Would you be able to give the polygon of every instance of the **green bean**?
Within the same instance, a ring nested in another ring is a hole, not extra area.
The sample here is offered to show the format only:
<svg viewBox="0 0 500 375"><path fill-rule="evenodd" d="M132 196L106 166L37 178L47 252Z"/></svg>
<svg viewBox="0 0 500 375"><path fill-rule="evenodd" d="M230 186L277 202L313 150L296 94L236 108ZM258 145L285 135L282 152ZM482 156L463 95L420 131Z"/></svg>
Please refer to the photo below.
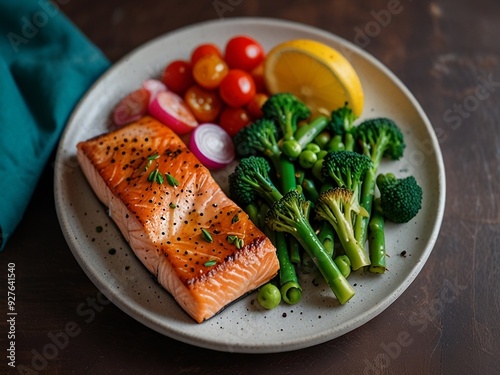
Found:
<svg viewBox="0 0 500 375"><path fill-rule="evenodd" d="M349 257L346 255L340 255L335 258L334 261L341 272L346 279L350 274L351 272L351 263Z"/></svg>
<svg viewBox="0 0 500 375"><path fill-rule="evenodd" d="M368 241L371 264L368 270L373 273L381 274L385 273L386 267L386 258L385 233L385 224L380 202L380 198L376 198L373 203L373 208L372 215L369 222L369 232Z"/></svg>

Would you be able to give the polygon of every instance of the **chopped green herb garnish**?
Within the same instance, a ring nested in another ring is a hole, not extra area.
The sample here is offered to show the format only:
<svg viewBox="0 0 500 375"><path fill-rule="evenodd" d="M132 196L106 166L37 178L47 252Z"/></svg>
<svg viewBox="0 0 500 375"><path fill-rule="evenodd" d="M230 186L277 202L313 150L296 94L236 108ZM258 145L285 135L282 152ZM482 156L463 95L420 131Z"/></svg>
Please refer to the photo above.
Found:
<svg viewBox="0 0 500 375"><path fill-rule="evenodd" d="M236 242L235 240L235 245L237 249L241 249L244 245L244 243L243 239L239 238L237 238Z"/></svg>
<svg viewBox="0 0 500 375"><path fill-rule="evenodd" d="M201 231L202 231L202 235L205 241L209 242L210 243L214 242L213 241L213 239L211 235L206 229L202 228Z"/></svg>
<svg viewBox="0 0 500 375"><path fill-rule="evenodd" d="M158 173L157 177L156 175L156 182L159 184L163 184L164 180L163 175L161 173Z"/></svg>
<svg viewBox="0 0 500 375"><path fill-rule="evenodd" d="M156 169L150 173L148 177L148 181L151 182L155 182L159 184L163 184L164 180L163 175L157 170L159 169Z"/></svg>
<svg viewBox="0 0 500 375"><path fill-rule="evenodd" d="M170 203L169 206L170 208L174 209L178 206L176 204L172 203Z"/></svg>
<svg viewBox="0 0 500 375"><path fill-rule="evenodd" d="M231 244L235 243L235 242L238 238L237 236L233 235L228 235L227 237L227 241Z"/></svg>
<svg viewBox="0 0 500 375"><path fill-rule="evenodd" d="M161 156L157 153L148 157L148 161L151 161L156 159L160 157Z"/></svg>
<svg viewBox="0 0 500 375"><path fill-rule="evenodd" d="M147 158L147 162L145 166L144 171L147 171L151 165L153 160L154 160L160 157L159 153L152 155Z"/></svg>
<svg viewBox="0 0 500 375"><path fill-rule="evenodd" d="M235 245L237 249L241 249L244 245L244 241L243 239L238 237L235 235L228 235L226 238L229 243Z"/></svg>
<svg viewBox="0 0 500 375"><path fill-rule="evenodd" d="M216 260L211 260L206 262L205 261L204 266L209 267L214 266L216 264Z"/></svg>
<svg viewBox="0 0 500 375"><path fill-rule="evenodd" d="M233 216L232 221L233 224L239 221L239 217L237 213L236 215Z"/></svg>
<svg viewBox="0 0 500 375"><path fill-rule="evenodd" d="M167 180L168 184L174 187L179 186L180 184L173 176L169 174L165 174L165 176Z"/></svg>

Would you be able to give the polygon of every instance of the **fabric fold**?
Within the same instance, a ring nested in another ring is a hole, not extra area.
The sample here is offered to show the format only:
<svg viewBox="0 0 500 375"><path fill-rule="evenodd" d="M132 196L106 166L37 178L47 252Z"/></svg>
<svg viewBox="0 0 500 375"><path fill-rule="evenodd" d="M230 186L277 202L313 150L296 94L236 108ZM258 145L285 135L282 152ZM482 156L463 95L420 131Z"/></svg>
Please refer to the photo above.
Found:
<svg viewBox="0 0 500 375"><path fill-rule="evenodd" d="M46 0L3 1L0 7L0 192L0 251L4 248L7 241L21 220L44 167L57 143L65 124L78 101L91 85L109 66L109 61L96 46L83 35L74 24L65 17L57 2Z"/></svg>

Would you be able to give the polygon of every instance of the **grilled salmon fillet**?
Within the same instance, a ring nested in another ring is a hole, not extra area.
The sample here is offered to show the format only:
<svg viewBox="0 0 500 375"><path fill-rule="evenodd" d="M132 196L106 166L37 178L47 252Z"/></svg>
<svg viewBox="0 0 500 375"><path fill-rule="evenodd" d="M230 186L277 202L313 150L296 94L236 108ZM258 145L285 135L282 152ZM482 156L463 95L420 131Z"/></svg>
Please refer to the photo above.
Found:
<svg viewBox="0 0 500 375"><path fill-rule="evenodd" d="M80 165L89 183L100 201L109 208L109 213L138 258L185 311L198 323L210 318L228 304L270 280L277 274L279 267L275 249L268 238L251 222L247 214L226 196L209 172L187 148L180 138L164 125L150 117L145 117L137 122L78 144L77 154Z"/></svg>

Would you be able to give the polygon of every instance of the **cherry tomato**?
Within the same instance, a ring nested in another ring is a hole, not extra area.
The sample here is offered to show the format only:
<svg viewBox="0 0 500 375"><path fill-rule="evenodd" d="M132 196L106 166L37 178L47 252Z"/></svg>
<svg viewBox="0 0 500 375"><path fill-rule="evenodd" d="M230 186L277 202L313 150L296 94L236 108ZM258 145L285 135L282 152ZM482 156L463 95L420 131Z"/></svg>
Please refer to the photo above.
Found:
<svg viewBox="0 0 500 375"><path fill-rule="evenodd" d="M250 115L254 118L261 118L263 115L261 108L263 104L267 101L268 97L268 95L261 93L256 93L252 98L247 105L246 108Z"/></svg>
<svg viewBox="0 0 500 375"><path fill-rule="evenodd" d="M221 127L232 137L242 128L251 122L251 119L249 114L246 110L242 108L227 107L222 110L219 122Z"/></svg>
<svg viewBox="0 0 500 375"><path fill-rule="evenodd" d="M222 102L216 91L207 90L200 87L201 86L194 85L187 90L184 96L184 99L186 103L191 110L196 119L201 122L213 122L219 114L222 108Z"/></svg>
<svg viewBox="0 0 500 375"><path fill-rule="evenodd" d="M232 69L227 74L222 81L219 87L220 94L223 101L230 106L235 107L240 107L246 105L256 93L255 84L250 74L244 71L236 69Z"/></svg>
<svg viewBox="0 0 500 375"><path fill-rule="evenodd" d="M190 63L186 61L180 60L176 60L168 64L164 71L162 78L162 82L166 85L168 89L180 95L184 94L188 88L194 84L194 80L192 74L192 68Z"/></svg>
<svg viewBox="0 0 500 375"><path fill-rule="evenodd" d="M141 88L132 92L122 99L113 110L112 119L115 125L120 126L139 120L142 117L147 114L150 97L149 91L144 88Z"/></svg>
<svg viewBox="0 0 500 375"><path fill-rule="evenodd" d="M205 43L207 44L202 44L196 47L193 51L191 55L191 64L194 66L197 61L202 57L208 55L215 55L222 58L222 53L217 45L216 45L212 43Z"/></svg>
<svg viewBox="0 0 500 375"><path fill-rule="evenodd" d="M193 76L195 80L198 84L204 88L209 89L213 89L217 88L220 84L222 80L227 74L229 69L224 61L219 56L211 54L202 57L193 65Z"/></svg>
<svg viewBox="0 0 500 375"><path fill-rule="evenodd" d="M263 61L265 55L263 47L255 40L247 36L237 36L230 39L226 45L225 50L224 58L228 65L232 69L241 69L249 72Z"/></svg>
<svg viewBox="0 0 500 375"><path fill-rule="evenodd" d="M267 88L265 83L264 74L264 63L262 62L250 72L251 75L254 80L256 87L256 91L264 93L267 92Z"/></svg>

